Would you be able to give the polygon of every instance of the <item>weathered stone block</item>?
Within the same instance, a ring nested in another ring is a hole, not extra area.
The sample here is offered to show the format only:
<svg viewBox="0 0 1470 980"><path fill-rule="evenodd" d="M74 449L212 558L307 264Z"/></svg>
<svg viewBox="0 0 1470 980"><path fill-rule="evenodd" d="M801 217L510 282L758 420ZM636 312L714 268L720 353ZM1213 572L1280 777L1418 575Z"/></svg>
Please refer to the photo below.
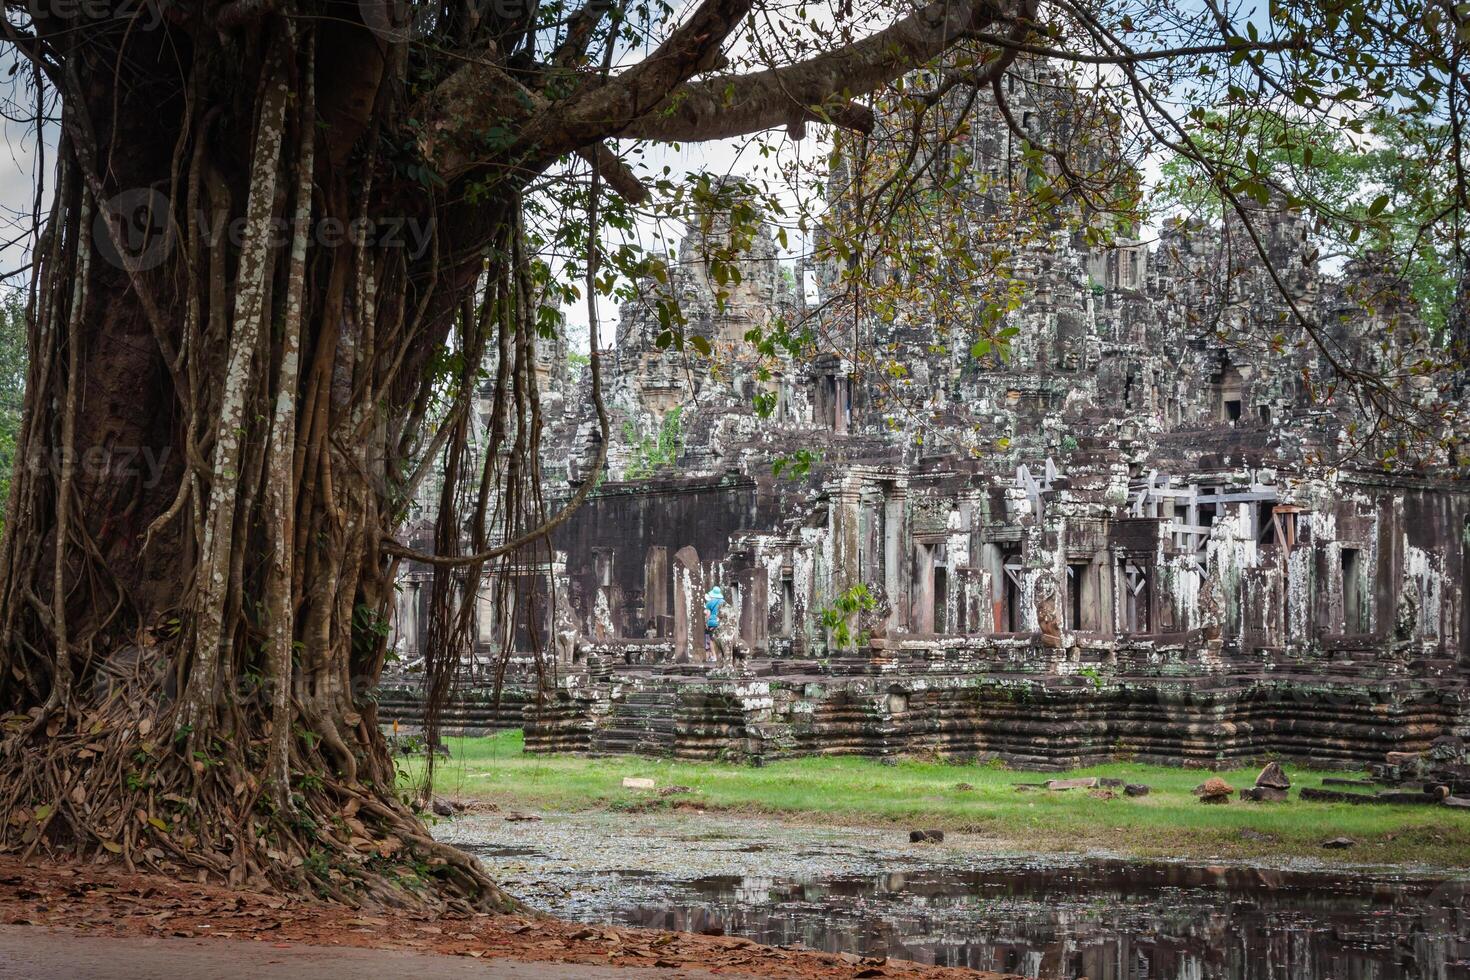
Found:
<svg viewBox="0 0 1470 980"><path fill-rule="evenodd" d="M1256 787L1266 787L1284 791L1290 788L1291 782L1283 767L1277 762L1270 762L1258 775L1255 781Z"/></svg>
<svg viewBox="0 0 1470 980"><path fill-rule="evenodd" d="M1219 777L1212 777L1204 783L1194 789L1194 794L1200 798L1200 802L1210 804L1221 804L1228 803L1231 796L1235 793L1235 788Z"/></svg>
<svg viewBox="0 0 1470 980"><path fill-rule="evenodd" d="M1059 780L1050 780L1045 783L1045 789L1057 791L1076 789L1088 789L1097 787L1099 783L1098 777L1087 777Z"/></svg>

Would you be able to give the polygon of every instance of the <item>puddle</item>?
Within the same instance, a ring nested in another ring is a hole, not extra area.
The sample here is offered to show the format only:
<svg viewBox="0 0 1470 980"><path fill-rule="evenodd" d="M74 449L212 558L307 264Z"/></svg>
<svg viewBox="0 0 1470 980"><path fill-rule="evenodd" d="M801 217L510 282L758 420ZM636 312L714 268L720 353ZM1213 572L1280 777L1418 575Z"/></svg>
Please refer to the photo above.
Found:
<svg viewBox="0 0 1470 980"><path fill-rule="evenodd" d="M1333 870L1307 861L1272 867L993 853L980 841L963 839L942 846L910 845L897 830L798 827L722 817L587 814L549 815L540 823L523 826L479 815L439 827L439 836L479 854L515 893L554 914L578 920L747 936L760 942L1010 972L1041 978L1228 980L1377 980L1396 977L1470 980L1470 880L1426 873Z"/></svg>
<svg viewBox="0 0 1470 980"><path fill-rule="evenodd" d="M544 853L536 848L512 846L478 845L464 845L464 849L473 853L483 861L494 863L498 859L521 857L545 857Z"/></svg>

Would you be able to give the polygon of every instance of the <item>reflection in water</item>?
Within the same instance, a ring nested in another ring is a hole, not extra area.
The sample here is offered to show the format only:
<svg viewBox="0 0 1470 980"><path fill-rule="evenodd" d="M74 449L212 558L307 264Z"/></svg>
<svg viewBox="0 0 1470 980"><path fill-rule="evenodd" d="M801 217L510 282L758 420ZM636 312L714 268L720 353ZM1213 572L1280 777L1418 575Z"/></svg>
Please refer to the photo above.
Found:
<svg viewBox="0 0 1470 980"><path fill-rule="evenodd" d="M660 896L640 890L636 904L592 913L580 908L578 917L689 931L720 929L768 943L879 955L1050 978L1208 978L1306 980L1375 980L1394 977L1470 979L1470 883L1422 881L1316 872L1103 861L1058 866L1010 865L963 872L950 868L813 880L723 876L668 883Z"/></svg>

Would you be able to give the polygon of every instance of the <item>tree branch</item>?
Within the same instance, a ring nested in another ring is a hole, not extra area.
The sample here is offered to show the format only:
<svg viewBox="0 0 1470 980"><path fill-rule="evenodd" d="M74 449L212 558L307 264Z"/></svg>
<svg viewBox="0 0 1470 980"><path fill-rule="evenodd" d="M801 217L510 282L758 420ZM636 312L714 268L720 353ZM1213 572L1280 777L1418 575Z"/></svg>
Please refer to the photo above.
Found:
<svg viewBox="0 0 1470 980"><path fill-rule="evenodd" d="M604 143L599 143L592 147L578 150L578 156L591 165L612 190L630 204L639 205L646 203L650 196L648 189L631 169Z"/></svg>
<svg viewBox="0 0 1470 980"><path fill-rule="evenodd" d="M1006 17L1006 11L997 0L937 0L876 34L796 64L743 75L724 74L680 86L650 112L627 120L602 136L679 141L695 141L731 137L807 121L826 121L870 132L873 118L864 108L847 104L846 97L862 95L931 60L980 29Z"/></svg>
<svg viewBox="0 0 1470 980"><path fill-rule="evenodd" d="M872 111L848 100L869 92L940 55L950 47L998 21L1015 22L1017 15L1000 0L935 0L876 34L794 64L746 74L718 74L693 83L684 80L720 66L723 42L749 9L753 0L707 0L644 61L607 81L555 103L489 62L467 62L422 101L417 117L425 120L420 149L446 181L495 160L530 167L614 138L697 141L743 135L785 125L796 131L806 122L825 122L869 133L873 127ZM482 145L487 125L495 123L516 132L512 141L492 148Z"/></svg>
<svg viewBox="0 0 1470 980"><path fill-rule="evenodd" d="M556 124L570 133L579 131L594 132L612 120L637 118L660 104L676 86L695 75L715 69L726 62L722 48L726 39L752 6L752 0L703 0L697 9L645 58L629 69L564 105ZM574 146L584 145L580 140Z"/></svg>

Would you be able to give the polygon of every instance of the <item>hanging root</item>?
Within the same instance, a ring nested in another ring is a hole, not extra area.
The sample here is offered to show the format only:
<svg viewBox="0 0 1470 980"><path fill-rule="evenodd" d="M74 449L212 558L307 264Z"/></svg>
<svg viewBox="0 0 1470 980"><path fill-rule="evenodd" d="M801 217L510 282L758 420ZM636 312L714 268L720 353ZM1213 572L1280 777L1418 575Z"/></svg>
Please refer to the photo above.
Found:
<svg viewBox="0 0 1470 980"><path fill-rule="evenodd" d="M307 232L315 222L372 222L406 205L401 185L378 194L380 119L366 119L348 154L321 152L343 127L317 125L313 32L274 14L262 19L258 60L224 57L207 32L196 47L184 99L162 110L129 94L89 107L87 84L69 74L55 203L37 242L27 402L0 571L0 852L125 864L126 868L309 893L346 904L509 911L517 908L473 858L434 840L407 795L377 723L372 691L383 668L397 559L384 544L404 517L429 453L446 452L453 464L440 517L445 549L459 546L457 514L473 517L472 548L529 535L546 521L537 486L540 427L534 368L535 315L518 186L509 180L484 238L446 272L437 243L427 258L362 243L322 249ZM168 259L156 269L94 262L94 216L118 192L116 171L136 161L108 158L91 119L151 119L163 110L181 113L166 173L134 175L135 186L166 188ZM455 588L479 590L483 560L437 581L435 701L441 705L468 638L470 603L449 611ZM117 475L76 465L85 441L132 439L165 462L157 491L120 493ZM105 416L120 399L110 331L157 346L137 357L167 387L134 415ZM494 432L473 490L465 447L481 362L497 358ZM453 207L426 189L413 204L438 227ZM421 352L451 350L462 367L448 383ZM448 387L447 433L418 441ZM545 549L537 544L511 549L497 568L518 569ZM209 100L217 91L257 93L253 112ZM293 229L285 248L273 240L278 227Z"/></svg>

